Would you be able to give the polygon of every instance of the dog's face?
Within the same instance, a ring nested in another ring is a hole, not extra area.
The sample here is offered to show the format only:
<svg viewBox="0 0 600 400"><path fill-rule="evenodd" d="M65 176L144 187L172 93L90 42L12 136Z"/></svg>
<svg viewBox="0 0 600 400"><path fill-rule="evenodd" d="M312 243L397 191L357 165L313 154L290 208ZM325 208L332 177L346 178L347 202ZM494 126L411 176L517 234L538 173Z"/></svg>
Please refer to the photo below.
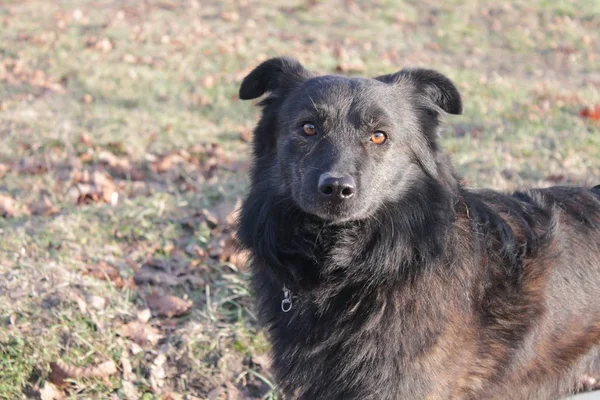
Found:
<svg viewBox="0 0 600 400"><path fill-rule="evenodd" d="M255 146L270 147L273 164L281 183L280 194L289 195L302 210L328 221L337 222L366 218L388 202L399 199L416 182L428 174L436 177L435 152L436 148L435 139L438 115L443 111L457 114L461 112L460 94L447 78L431 70L407 70L373 79L349 78L338 76L313 76L294 60L278 58L266 61L248 75L240 88L241 99L256 98L268 91L272 96L265 101L264 117L273 121L262 121L255 134L268 136L255 139Z"/></svg>

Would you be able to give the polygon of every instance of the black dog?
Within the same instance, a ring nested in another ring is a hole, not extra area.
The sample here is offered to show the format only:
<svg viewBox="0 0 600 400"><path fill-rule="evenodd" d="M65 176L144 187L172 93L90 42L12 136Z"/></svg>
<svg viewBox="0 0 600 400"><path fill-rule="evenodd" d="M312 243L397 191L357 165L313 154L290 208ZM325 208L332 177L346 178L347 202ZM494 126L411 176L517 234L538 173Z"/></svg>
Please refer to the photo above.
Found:
<svg viewBox="0 0 600 400"><path fill-rule="evenodd" d="M295 399L551 399L583 389L582 378L598 372L600 353L600 189L558 187L505 194L488 191L472 191L462 186L436 141L441 113L460 114L463 108L458 90L448 78L432 70L414 69L370 79L312 75L293 59L277 58L262 63L245 78L240 89L240 99L252 99L270 93L262 102L263 113L254 135L254 162L250 192L243 206L238 234L241 244L252 253L252 282L262 320L272 344L273 372L284 394Z"/></svg>

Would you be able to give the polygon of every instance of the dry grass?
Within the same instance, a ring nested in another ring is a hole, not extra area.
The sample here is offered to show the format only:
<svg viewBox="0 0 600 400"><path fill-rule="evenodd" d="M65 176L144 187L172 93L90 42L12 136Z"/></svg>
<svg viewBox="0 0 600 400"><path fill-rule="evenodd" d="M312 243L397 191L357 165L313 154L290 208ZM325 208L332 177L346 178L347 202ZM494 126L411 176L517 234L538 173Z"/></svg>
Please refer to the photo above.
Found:
<svg viewBox="0 0 600 400"><path fill-rule="evenodd" d="M276 398L267 370L265 339L257 329L241 263L229 257L227 243L231 230L224 218L245 190L249 146L243 139L256 121L257 109L237 100L237 87L242 77L265 57L284 54L295 56L313 70L370 76L410 66L434 67L454 79L465 97L465 116L449 118L442 134L444 145L469 183L503 189L560 182L591 184L600 182L600 125L578 115L581 108L600 102L600 3L594 0L574 1L457 2L417 1L306 1L302 2L226 1L8 0L0 5L0 324L0 399L50 397L51 363L58 361L82 368L113 360L118 372L69 379L55 393L74 398ZM147 316L147 296L153 292L191 301L191 308L180 316ZM139 333L126 331L134 320L144 327ZM199 143L218 143L216 153Z"/></svg>

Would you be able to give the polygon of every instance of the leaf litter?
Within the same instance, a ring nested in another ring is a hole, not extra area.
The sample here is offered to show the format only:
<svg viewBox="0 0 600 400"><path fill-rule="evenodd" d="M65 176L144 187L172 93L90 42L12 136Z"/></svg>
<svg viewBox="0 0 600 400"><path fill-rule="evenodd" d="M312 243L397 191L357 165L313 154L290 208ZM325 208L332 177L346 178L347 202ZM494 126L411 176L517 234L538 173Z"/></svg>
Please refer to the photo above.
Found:
<svg viewBox="0 0 600 400"><path fill-rule="evenodd" d="M49 378L52 383L58 386L64 385L66 379L97 378L105 378L115 374L118 372L117 367L114 361L106 361L96 365L88 367L80 367L71 365L59 360L50 363L51 373Z"/></svg>
<svg viewBox="0 0 600 400"><path fill-rule="evenodd" d="M155 292L146 296L146 302L153 314L162 317L170 318L180 316L188 312L192 305L192 300L185 300L173 295L161 295Z"/></svg>

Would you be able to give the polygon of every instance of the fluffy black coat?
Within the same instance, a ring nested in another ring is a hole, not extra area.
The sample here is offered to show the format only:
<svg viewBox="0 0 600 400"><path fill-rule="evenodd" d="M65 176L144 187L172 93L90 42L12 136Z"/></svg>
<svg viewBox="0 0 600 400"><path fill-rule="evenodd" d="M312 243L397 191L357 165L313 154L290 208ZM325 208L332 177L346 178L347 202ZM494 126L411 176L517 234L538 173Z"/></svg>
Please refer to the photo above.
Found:
<svg viewBox="0 0 600 400"><path fill-rule="evenodd" d="M436 142L440 113L461 113L460 95L450 80L431 70L406 70L374 80L334 77L319 80L294 60L282 58L264 62L245 79L239 92L242 100L271 93L262 103L263 113L254 135L254 162L250 192L243 205L238 234L242 246L251 252L252 288L272 346L272 370L282 391L290 398L309 399L551 399L582 389L581 377L597 372L600 359L600 215L600 189L558 187L505 194L463 188ZM357 178L359 192L349 205L334 205L311 192L316 180L310 173L341 170ZM378 103L388 128L389 148L357 147L362 124L343 124L370 112L373 102ZM319 126L323 139L299 138L292 127L306 106L321 110ZM335 136L342 125L357 127L355 136ZM284 288L291 291L291 311L283 312ZM398 128L399 117L418 122ZM388 90L396 90L394 99L384 99ZM325 146L331 146L329 153L317 154ZM341 114L338 121L328 113ZM312 105L304 106L308 96Z"/></svg>

